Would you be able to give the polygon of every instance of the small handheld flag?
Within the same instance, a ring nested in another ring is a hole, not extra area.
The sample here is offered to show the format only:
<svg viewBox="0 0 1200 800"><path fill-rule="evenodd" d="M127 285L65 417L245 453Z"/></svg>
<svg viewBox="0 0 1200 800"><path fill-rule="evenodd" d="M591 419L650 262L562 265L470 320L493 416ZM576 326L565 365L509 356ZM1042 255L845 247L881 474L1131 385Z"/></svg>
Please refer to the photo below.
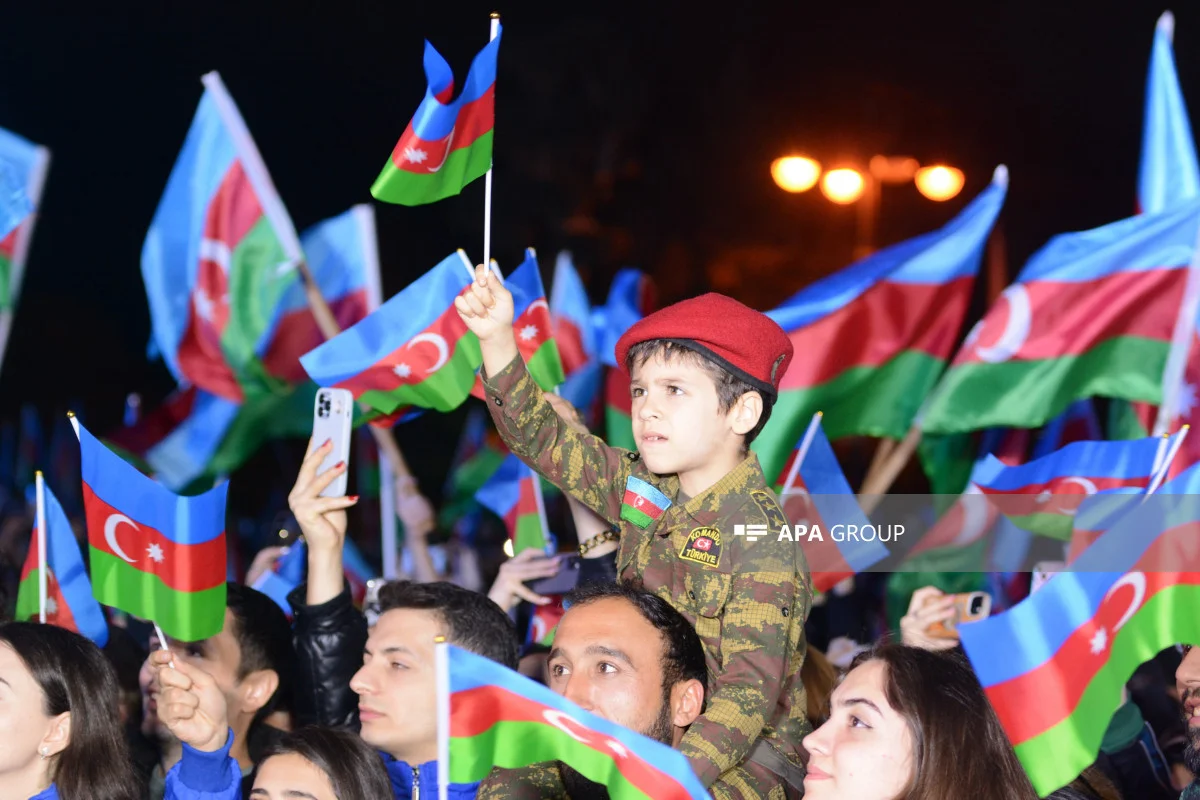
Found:
<svg viewBox="0 0 1200 800"><path fill-rule="evenodd" d="M494 122L494 99L498 51L502 30L475 56L469 71L463 91L453 102L454 86L453 70L429 42L425 43L424 64L427 86L425 96L395 147L389 160L371 187L371 195L381 201L411 206L431 203L460 193L465 186L488 172L491 166Z"/></svg>
<svg viewBox="0 0 1200 800"><path fill-rule="evenodd" d="M224 483L201 495L181 498L144 475L108 449L72 416L80 440L82 484L89 538L93 588L96 600L137 617L158 622L167 634L181 641L197 641L219 633L223 629L226 598L226 565L225 512L228 483Z"/></svg>
<svg viewBox="0 0 1200 800"><path fill-rule="evenodd" d="M83 634L103 648L108 638L107 623L102 610L94 597L79 547L69 520L39 470L36 474L38 511L30 547L21 575L15 617L21 621L37 617L40 622L54 624Z"/></svg>

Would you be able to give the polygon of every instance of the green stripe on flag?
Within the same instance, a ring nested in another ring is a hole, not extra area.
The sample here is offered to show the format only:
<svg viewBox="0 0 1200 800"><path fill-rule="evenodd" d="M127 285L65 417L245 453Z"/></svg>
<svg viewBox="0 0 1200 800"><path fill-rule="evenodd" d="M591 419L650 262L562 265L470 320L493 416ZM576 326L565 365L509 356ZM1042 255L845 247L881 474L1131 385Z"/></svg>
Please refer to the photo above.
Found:
<svg viewBox="0 0 1200 800"><path fill-rule="evenodd" d="M801 389L790 389L781 392L767 424L752 446L758 456L765 475L772 480L779 474L816 411L823 412L822 426L830 440L851 436L903 438L924 399L944 367L945 361L920 351L911 350L900 353L881 366L851 367L823 384Z"/></svg>
<svg viewBox="0 0 1200 800"><path fill-rule="evenodd" d="M1025 515L1009 516L1008 519L1017 527L1035 534L1066 542L1070 541L1073 529L1073 517L1058 513L1035 513Z"/></svg>
<svg viewBox="0 0 1200 800"><path fill-rule="evenodd" d="M281 272L280 268L288 259L278 236L266 216L262 215L231 251L228 273L229 320L221 336L221 348L228 363L242 384L248 387L261 386L262 367L258 364L256 349L275 316L283 293L299 279L295 268Z"/></svg>
<svg viewBox="0 0 1200 800"><path fill-rule="evenodd" d="M513 556L517 555L527 549L535 549L542 553L547 548L539 514L520 514L516 521L513 548Z"/></svg>
<svg viewBox="0 0 1200 800"><path fill-rule="evenodd" d="M29 574L19 585L14 618L19 621L39 617L39 598L40 594L39 579L39 570L34 569Z"/></svg>
<svg viewBox="0 0 1200 800"><path fill-rule="evenodd" d="M606 425L606 441L610 446L630 450L637 450L632 428L631 417L611 405L606 405L605 411Z"/></svg>
<svg viewBox="0 0 1200 800"><path fill-rule="evenodd" d="M513 769L560 760L591 780L606 786L611 800L654 800L635 787L619 772L612 756L603 754L547 723L524 721L500 721L484 732L472 737L451 737L449 759L450 783L471 783L482 781L494 767Z"/></svg>
<svg viewBox="0 0 1200 800"><path fill-rule="evenodd" d="M11 299L11 288L10 284L12 272L12 263L10 257L0 252L0 311L5 310L11 310L12 306Z"/></svg>
<svg viewBox="0 0 1200 800"><path fill-rule="evenodd" d="M1146 429L1132 404L1122 400L1114 400L1109 404L1108 425L1108 438L1114 440L1127 440L1144 438L1151 435L1151 431Z"/></svg>
<svg viewBox="0 0 1200 800"><path fill-rule="evenodd" d="M1101 343L1081 355L1029 361L1012 361L994 364L969 363L950 368L932 396L923 423L923 431L934 434L957 433L992 427L1038 427L1065 410L1076 399L1094 396L1106 396L1153 403L1161 403L1161 384L1169 347L1168 342L1140 337L1118 337Z"/></svg>
<svg viewBox="0 0 1200 800"><path fill-rule="evenodd" d="M564 371L558 349L555 340L551 338L541 344L527 362L527 369L539 387L546 391L554 391L565 379Z"/></svg>
<svg viewBox="0 0 1200 800"><path fill-rule="evenodd" d="M363 393L359 400L388 415L405 404L445 412L454 410L465 401L476 381L476 370L483 364L478 339L468 332L455 343L453 353L445 364L434 373L418 384L406 384L392 391L370 390Z"/></svg>
<svg viewBox="0 0 1200 800"><path fill-rule="evenodd" d="M1108 661L1090 681L1073 713L1050 729L1017 745L1015 750L1039 795L1043 797L1074 780L1097 756L1102 738L1112 717L1119 705L1121 690L1138 666L1152 658L1163 649L1176 643L1200 641L1200 616L1194 612L1200 602L1200 585L1177 585L1158 592L1118 631L1109 644L1112 650Z"/></svg>
<svg viewBox="0 0 1200 800"><path fill-rule="evenodd" d="M627 504L622 504L620 516L622 520L626 520L636 525L641 528L646 528L655 520L645 513Z"/></svg>
<svg viewBox="0 0 1200 800"><path fill-rule="evenodd" d="M492 156L493 131L487 131L468 147L455 150L449 153L443 165L435 172L421 174L398 169L390 157L384 168L370 189L372 196L381 201L411 206L430 203L459 194L467 184L484 175L491 168Z"/></svg>
<svg viewBox="0 0 1200 800"><path fill-rule="evenodd" d="M223 629L226 600L226 586L224 582L212 588L195 592L182 592L167 587L158 576L141 571L116 556L91 547L90 558L93 593L98 602L118 609L133 616L158 623L166 635L184 641L197 641L216 635Z"/></svg>

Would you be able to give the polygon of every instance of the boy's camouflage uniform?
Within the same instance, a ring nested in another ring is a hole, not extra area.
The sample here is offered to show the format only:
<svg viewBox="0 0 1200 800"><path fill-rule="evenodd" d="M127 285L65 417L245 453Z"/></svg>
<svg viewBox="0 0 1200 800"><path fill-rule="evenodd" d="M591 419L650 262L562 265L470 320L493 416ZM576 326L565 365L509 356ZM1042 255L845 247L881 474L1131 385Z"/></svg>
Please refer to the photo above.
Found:
<svg viewBox="0 0 1200 800"><path fill-rule="evenodd" d="M808 566L798 545L776 540L785 519L753 453L703 495L672 505L645 530L619 518L627 480L632 475L654 485L669 498L678 498L678 478L653 475L634 452L610 447L597 437L572 431L553 410L517 356L503 371L484 380L488 405L503 440L520 458L622 531L617 566L621 579L636 579L677 608L694 625L704 645L710 680L707 709L688 730L679 747L715 797L798 797L804 761L801 739L810 731L800 670L805 654L804 623L810 610L811 588ZM754 542L733 534L735 525L764 525L768 533ZM785 792L779 773L789 772L794 788Z"/></svg>

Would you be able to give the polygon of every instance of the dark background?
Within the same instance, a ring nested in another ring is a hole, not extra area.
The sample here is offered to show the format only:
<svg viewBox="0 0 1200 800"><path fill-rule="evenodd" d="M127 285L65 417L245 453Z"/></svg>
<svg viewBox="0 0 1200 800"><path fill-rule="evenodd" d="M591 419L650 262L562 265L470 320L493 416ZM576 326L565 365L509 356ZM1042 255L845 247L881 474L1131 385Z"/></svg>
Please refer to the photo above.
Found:
<svg viewBox="0 0 1200 800"><path fill-rule="evenodd" d="M528 244L538 248L547 281L558 248L572 248L595 302L602 300L615 269L635 265L653 274L666 301L716 287L764 309L850 260L856 210L832 205L816 191L794 197L777 190L768 173L772 158L800 149L828 163L882 152L956 164L968 174L965 191L949 204L928 202L910 185L885 189L879 243L893 242L942 225L985 185L999 162L1010 166L1011 187L1003 218L1012 272L1054 233L1093 227L1133 213L1145 77L1159 4L1127 2L755 2L741 5L649 2L443 3L217 0L203 3L5 3L0 37L0 124L52 149L53 158L14 329L0 378L0 418L12 418L24 402L51 416L75 403L98 433L119 423L125 394L139 391L150 408L174 386L164 366L145 357L150 328L139 263L142 240L200 97L202 72L218 69L238 104L299 230L370 198L368 189L423 95L422 39L429 38L463 78L472 55L486 42L489 10L505 15L497 91L494 256L510 269ZM481 258L482 180L458 197L418 209L377 204L385 297L397 291L458 246ZM1181 9L1175 40L1184 93L1200 85L1200 12ZM435 437L454 422L430 415L399 432L402 444Z"/></svg>

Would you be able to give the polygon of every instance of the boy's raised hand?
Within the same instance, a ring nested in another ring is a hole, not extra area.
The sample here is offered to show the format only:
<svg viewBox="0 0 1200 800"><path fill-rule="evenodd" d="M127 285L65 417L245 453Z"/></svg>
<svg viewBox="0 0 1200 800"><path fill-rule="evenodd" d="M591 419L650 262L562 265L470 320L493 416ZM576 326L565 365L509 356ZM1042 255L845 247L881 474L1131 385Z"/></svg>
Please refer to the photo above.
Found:
<svg viewBox="0 0 1200 800"><path fill-rule="evenodd" d="M505 334L512 336L512 327L514 315L514 307L511 293L502 285L496 274L480 265L475 268L476 279L470 286L470 290L455 298L456 309L470 330L483 342Z"/></svg>

